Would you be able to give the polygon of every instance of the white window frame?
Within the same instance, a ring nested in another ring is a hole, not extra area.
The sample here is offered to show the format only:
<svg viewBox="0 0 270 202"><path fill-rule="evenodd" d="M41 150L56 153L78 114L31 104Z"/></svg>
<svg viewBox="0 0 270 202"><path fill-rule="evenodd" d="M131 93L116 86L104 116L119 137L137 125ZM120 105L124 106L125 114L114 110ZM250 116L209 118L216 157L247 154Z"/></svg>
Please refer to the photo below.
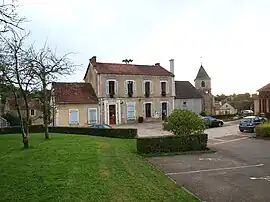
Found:
<svg viewBox="0 0 270 202"><path fill-rule="evenodd" d="M130 121L132 121L136 120L136 102L128 102L126 103L126 107L127 111L126 109L127 120ZM128 105L134 105L135 106L134 109L134 119L130 119L130 120L128 118Z"/></svg>
<svg viewBox="0 0 270 202"><path fill-rule="evenodd" d="M36 110L34 109L30 109L30 116L32 117L36 116ZM32 110L34 110L34 114L32 116L31 111Z"/></svg>
<svg viewBox="0 0 270 202"><path fill-rule="evenodd" d="M154 90L153 88L153 84L152 80L143 80L143 92L145 95L145 84L146 82L150 82L150 94L153 94Z"/></svg>
<svg viewBox="0 0 270 202"><path fill-rule="evenodd" d="M116 79L106 79L105 91L106 93L106 89L107 85L106 87L108 81L108 86L110 81L114 81L114 84L115 92L113 93L117 94L118 93L118 89L119 88L118 86L118 84L117 86L118 87L118 88L117 88L116 88L116 82L118 82L118 80ZM108 93L109 95L109 90ZM108 87L109 89L109 86Z"/></svg>
<svg viewBox="0 0 270 202"><path fill-rule="evenodd" d="M68 120L69 125L79 125L80 121L80 114L78 109L69 109L69 113ZM78 115L78 122L79 123L75 124L70 123L70 112L72 111L77 111Z"/></svg>
<svg viewBox="0 0 270 202"><path fill-rule="evenodd" d="M148 102L143 102L144 110L143 108L144 114L144 116L146 119L146 104L151 104L151 117L147 117L148 118L153 118L153 113L152 115L153 109L153 102L151 101L146 101Z"/></svg>
<svg viewBox="0 0 270 202"><path fill-rule="evenodd" d="M129 81L133 82L133 95L136 91L136 81L134 80L125 80L124 82L124 86L125 94L128 95L128 83ZM127 87L127 92L126 90Z"/></svg>
<svg viewBox="0 0 270 202"><path fill-rule="evenodd" d="M95 122L90 122L89 117L89 113L90 115L89 111L91 110L95 110L96 112L96 122L95 123L98 123L98 112L97 108L87 108L87 123L90 124L91 124Z"/></svg>
<svg viewBox="0 0 270 202"><path fill-rule="evenodd" d="M162 106L162 103L166 103L167 105L167 113L166 111L167 117L170 115L169 111L170 113L168 105L169 107L170 103L169 101L160 101L160 106ZM162 111L160 115L161 117L162 115ZM170 108L171 109L171 105ZM173 110L171 110L171 111L172 111Z"/></svg>
<svg viewBox="0 0 270 202"><path fill-rule="evenodd" d="M166 87L165 91L167 95L169 93L169 89L168 82L167 80L160 80L160 94L162 91L162 84L161 86L162 82L165 82L166 83Z"/></svg>

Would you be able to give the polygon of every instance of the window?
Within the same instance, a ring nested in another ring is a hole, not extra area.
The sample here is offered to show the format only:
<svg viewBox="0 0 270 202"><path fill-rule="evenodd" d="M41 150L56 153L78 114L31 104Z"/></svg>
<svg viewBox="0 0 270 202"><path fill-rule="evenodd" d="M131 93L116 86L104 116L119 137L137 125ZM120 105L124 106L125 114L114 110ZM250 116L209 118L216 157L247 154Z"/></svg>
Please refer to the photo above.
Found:
<svg viewBox="0 0 270 202"><path fill-rule="evenodd" d="M161 83L161 92L162 96L165 96L166 94L166 83L167 82L163 81Z"/></svg>
<svg viewBox="0 0 270 202"><path fill-rule="evenodd" d="M114 95L116 95L118 91L118 82L115 80L107 80L106 83L106 94L110 96L110 97L114 97Z"/></svg>
<svg viewBox="0 0 270 202"><path fill-rule="evenodd" d="M201 87L205 87L205 81L201 81Z"/></svg>
<svg viewBox="0 0 270 202"><path fill-rule="evenodd" d="M35 109L31 109L30 112L30 116L35 116Z"/></svg>
<svg viewBox="0 0 270 202"><path fill-rule="evenodd" d="M135 103L127 103L127 120L135 120L136 118L136 112L135 105L136 107Z"/></svg>
<svg viewBox="0 0 270 202"><path fill-rule="evenodd" d="M134 93L136 90L136 82L133 80L126 80L125 83L125 94L126 94L130 97L132 97Z"/></svg>
<svg viewBox="0 0 270 202"><path fill-rule="evenodd" d="M69 112L69 124L71 125L75 124L75 125L79 124L79 111L76 109L70 109Z"/></svg>
<svg viewBox="0 0 270 202"><path fill-rule="evenodd" d="M150 95L150 81L146 81L145 84L145 97L149 97Z"/></svg>
<svg viewBox="0 0 270 202"><path fill-rule="evenodd" d="M97 123L97 108L88 108L88 124L90 124Z"/></svg>

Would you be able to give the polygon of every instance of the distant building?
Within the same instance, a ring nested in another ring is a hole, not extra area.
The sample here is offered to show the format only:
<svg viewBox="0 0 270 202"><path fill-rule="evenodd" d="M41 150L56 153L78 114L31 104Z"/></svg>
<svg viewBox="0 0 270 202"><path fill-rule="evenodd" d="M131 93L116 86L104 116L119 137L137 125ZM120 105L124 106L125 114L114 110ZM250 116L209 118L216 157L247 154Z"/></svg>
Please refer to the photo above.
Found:
<svg viewBox="0 0 270 202"><path fill-rule="evenodd" d="M237 114L237 109L234 108L231 104L227 103L227 102L223 104L221 102L217 104L216 102L215 107L216 105L215 114L218 115L228 115Z"/></svg>
<svg viewBox="0 0 270 202"><path fill-rule="evenodd" d="M175 96L176 94L175 101L175 108L184 109L188 109L197 114L200 114L202 111L203 97L201 93L188 81L175 81Z"/></svg>
<svg viewBox="0 0 270 202"><path fill-rule="evenodd" d="M254 113L257 114L267 114L267 116L269 116L270 110L270 83L266 85L258 90L259 94L258 98L256 99L255 97L254 102Z"/></svg>
<svg viewBox="0 0 270 202"><path fill-rule="evenodd" d="M203 111L207 114L211 115L215 114L215 100L213 95L212 94L211 79L202 65L201 65L199 69L198 73L194 81L195 83L195 88L198 89L203 97L202 110Z"/></svg>

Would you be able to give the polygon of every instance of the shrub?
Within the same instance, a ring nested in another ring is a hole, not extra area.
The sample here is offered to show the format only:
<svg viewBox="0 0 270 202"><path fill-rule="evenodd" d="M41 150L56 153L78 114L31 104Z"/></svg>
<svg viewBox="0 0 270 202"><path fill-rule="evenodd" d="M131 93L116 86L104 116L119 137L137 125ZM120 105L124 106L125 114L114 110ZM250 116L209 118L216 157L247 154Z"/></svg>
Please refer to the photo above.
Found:
<svg viewBox="0 0 270 202"><path fill-rule="evenodd" d="M82 127L49 127L49 132L54 133L59 133L78 134L84 135L99 136L108 137L119 138L132 139L136 137L137 135L137 129L131 128L116 128L110 129Z"/></svg>
<svg viewBox="0 0 270 202"><path fill-rule="evenodd" d="M60 133L75 134L88 135L95 136L112 137L117 138L134 139L137 135L137 129L120 128L114 129L100 129L96 128L78 127L49 127L49 132L54 133ZM0 134L4 134L21 133L21 127L15 126L17 127L12 127L0 128ZM32 125L30 126L29 127L29 133L40 133L44 132L44 127L41 125Z"/></svg>
<svg viewBox="0 0 270 202"><path fill-rule="evenodd" d="M168 119L168 126L169 130L173 132L176 135L188 135L198 133L203 133L203 132L205 129L205 125L202 119L196 114L189 110L185 109L174 109Z"/></svg>
<svg viewBox="0 0 270 202"><path fill-rule="evenodd" d="M201 133L203 134L194 134L186 136L172 136L150 137L143 137L137 138L137 152L147 154L145 153L150 153L171 152L178 152L193 151L206 150L207 148L207 144L208 136L209 135Z"/></svg>
<svg viewBox="0 0 270 202"><path fill-rule="evenodd" d="M256 127L256 136L261 137L270 137L270 124L269 122L267 123L261 124Z"/></svg>
<svg viewBox="0 0 270 202"><path fill-rule="evenodd" d="M163 130L170 131L170 128L168 122L165 122L161 125L163 125Z"/></svg>
<svg viewBox="0 0 270 202"><path fill-rule="evenodd" d="M203 111L199 114L202 116L206 116L206 112Z"/></svg>

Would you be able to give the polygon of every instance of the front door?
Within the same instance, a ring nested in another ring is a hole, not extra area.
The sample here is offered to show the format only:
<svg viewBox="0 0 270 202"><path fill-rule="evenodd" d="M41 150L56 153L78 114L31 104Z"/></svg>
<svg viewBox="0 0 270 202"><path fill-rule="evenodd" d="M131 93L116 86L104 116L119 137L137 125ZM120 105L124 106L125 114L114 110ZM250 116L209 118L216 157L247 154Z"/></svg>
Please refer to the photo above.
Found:
<svg viewBox="0 0 270 202"><path fill-rule="evenodd" d="M145 107L146 118L150 118L151 116L151 103L147 103L146 102Z"/></svg>
<svg viewBox="0 0 270 202"><path fill-rule="evenodd" d="M116 105L109 105L109 124L111 125L112 124L116 124Z"/></svg>
<svg viewBox="0 0 270 202"><path fill-rule="evenodd" d="M166 119L164 118L167 117L167 103L163 102L162 105L162 120Z"/></svg>

